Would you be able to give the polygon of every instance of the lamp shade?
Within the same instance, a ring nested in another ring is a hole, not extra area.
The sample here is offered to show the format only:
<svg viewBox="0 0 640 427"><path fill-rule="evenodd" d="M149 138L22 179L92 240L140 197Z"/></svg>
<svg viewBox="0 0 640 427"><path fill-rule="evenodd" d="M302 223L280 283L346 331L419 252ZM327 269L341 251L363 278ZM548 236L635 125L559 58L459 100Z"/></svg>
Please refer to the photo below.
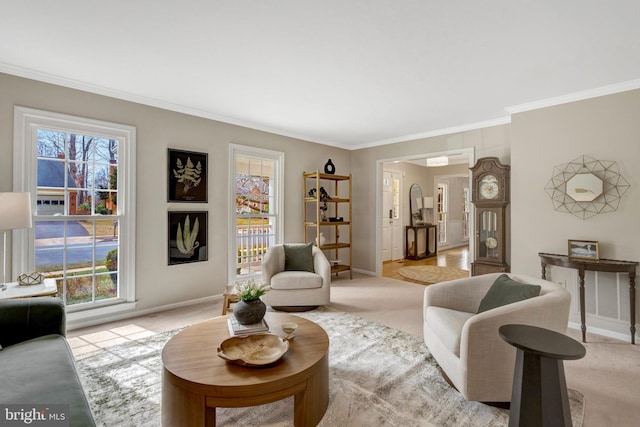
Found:
<svg viewBox="0 0 640 427"><path fill-rule="evenodd" d="M424 204L424 208L433 208L434 204L433 206L434 201L433 197L429 196L425 196L423 206Z"/></svg>
<svg viewBox="0 0 640 427"><path fill-rule="evenodd" d="M30 193L26 192L7 192L5 193L0 193L0 230L11 230L15 229L28 228L32 227L31 202L30 197Z"/></svg>

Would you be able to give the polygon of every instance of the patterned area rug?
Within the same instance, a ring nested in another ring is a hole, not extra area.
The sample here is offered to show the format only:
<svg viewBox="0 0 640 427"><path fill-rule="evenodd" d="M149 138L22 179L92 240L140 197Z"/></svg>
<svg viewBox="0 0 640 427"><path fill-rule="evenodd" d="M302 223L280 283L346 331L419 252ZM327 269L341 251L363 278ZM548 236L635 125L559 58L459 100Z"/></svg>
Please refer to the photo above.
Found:
<svg viewBox="0 0 640 427"><path fill-rule="evenodd" d="M445 281L469 277L469 271L451 267L443 267L426 265L424 266L413 266L403 267L398 270L398 273L404 277L417 281L429 284L437 283Z"/></svg>
<svg viewBox="0 0 640 427"><path fill-rule="evenodd" d="M330 336L330 400L328 409L320 424L324 427L345 426L508 426L508 411L466 400L443 380L434 361L422 340L402 332L371 322L350 314L321 310L298 314L321 325ZM160 426L161 378L161 350L166 342L177 330L104 349L78 357L76 364L99 426ZM257 426L288 427L293 425L293 397L278 402L249 408L217 408L217 426ZM570 390L571 409L574 426L581 427L585 400L580 393Z"/></svg>

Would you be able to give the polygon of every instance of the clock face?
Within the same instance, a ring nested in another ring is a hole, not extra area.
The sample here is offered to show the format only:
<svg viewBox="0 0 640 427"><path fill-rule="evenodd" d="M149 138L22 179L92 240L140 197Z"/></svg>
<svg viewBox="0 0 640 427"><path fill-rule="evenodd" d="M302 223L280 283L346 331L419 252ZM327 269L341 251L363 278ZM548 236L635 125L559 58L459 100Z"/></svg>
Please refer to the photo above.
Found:
<svg viewBox="0 0 640 427"><path fill-rule="evenodd" d="M479 187L479 193L482 198L487 199L494 199L498 197L499 190L498 181L496 177L492 175L486 175L480 180Z"/></svg>
<svg viewBox="0 0 640 427"><path fill-rule="evenodd" d="M486 247L490 249L493 249L497 247L498 243L497 239L496 239L493 237L488 237L485 242Z"/></svg>

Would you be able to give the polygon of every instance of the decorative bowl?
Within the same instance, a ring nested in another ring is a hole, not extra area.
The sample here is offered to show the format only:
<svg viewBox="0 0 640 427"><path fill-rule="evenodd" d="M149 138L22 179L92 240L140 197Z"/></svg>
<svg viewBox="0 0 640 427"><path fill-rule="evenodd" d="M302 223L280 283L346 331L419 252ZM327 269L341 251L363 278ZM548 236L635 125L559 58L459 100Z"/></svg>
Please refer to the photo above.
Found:
<svg viewBox="0 0 640 427"><path fill-rule="evenodd" d="M276 362L288 351L289 345L288 341L277 335L264 333L266 334L256 334L243 337L234 336L223 341L218 348L218 356L230 363L242 366L251 367L263 367Z"/></svg>

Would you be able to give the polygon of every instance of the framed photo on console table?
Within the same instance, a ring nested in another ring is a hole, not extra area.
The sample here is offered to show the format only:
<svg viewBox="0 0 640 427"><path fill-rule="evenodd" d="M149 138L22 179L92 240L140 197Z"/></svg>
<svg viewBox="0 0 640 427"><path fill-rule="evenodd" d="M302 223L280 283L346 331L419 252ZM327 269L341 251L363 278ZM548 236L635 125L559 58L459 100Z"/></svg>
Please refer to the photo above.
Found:
<svg viewBox="0 0 640 427"><path fill-rule="evenodd" d="M168 264L172 265L203 261L208 260L207 237L207 223L208 211L168 211Z"/></svg>
<svg viewBox="0 0 640 427"><path fill-rule="evenodd" d="M598 241L570 240L568 240L568 258L574 259L599 260L599 245Z"/></svg>
<svg viewBox="0 0 640 427"><path fill-rule="evenodd" d="M172 149L168 149L168 178L167 187L168 191L167 202L198 202L203 203L207 202L207 176L208 172L207 153L202 153Z"/></svg>

